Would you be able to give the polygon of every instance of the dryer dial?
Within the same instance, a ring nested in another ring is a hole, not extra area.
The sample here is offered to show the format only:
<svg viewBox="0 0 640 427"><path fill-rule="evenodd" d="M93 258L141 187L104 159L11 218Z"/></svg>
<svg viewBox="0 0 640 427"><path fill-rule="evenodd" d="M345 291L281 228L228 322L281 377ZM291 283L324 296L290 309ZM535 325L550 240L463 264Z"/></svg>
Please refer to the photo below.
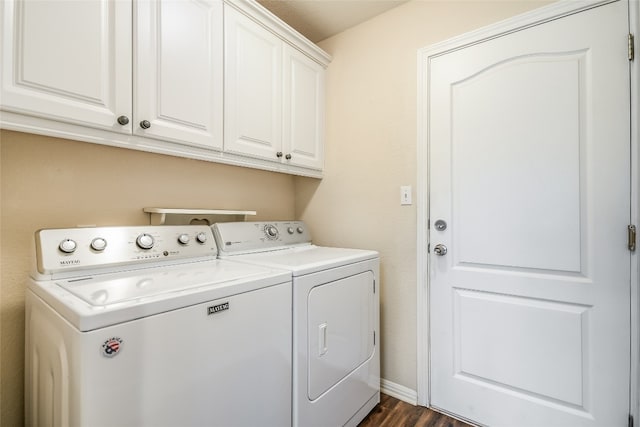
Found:
<svg viewBox="0 0 640 427"><path fill-rule="evenodd" d="M273 240L277 239L279 234L278 230L275 226L271 224L267 224L266 226L265 224L264 231L266 236L269 240Z"/></svg>
<svg viewBox="0 0 640 427"><path fill-rule="evenodd" d="M207 241L207 234L203 232L199 232L196 236L196 239L198 243L203 244Z"/></svg>

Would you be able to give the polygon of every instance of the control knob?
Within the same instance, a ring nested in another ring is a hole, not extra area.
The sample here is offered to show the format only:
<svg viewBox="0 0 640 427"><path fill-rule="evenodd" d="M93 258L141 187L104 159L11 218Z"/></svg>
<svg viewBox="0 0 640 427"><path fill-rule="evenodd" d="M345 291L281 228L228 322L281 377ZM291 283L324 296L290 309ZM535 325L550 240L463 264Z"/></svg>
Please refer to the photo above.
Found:
<svg viewBox="0 0 640 427"><path fill-rule="evenodd" d="M151 249L154 245L155 242L154 237L148 234L144 233L142 234L141 234L137 237L136 242L137 246L141 248L142 249Z"/></svg>
<svg viewBox="0 0 640 427"><path fill-rule="evenodd" d="M189 234L180 234L178 238L178 242L183 245L187 245L189 243L190 239L188 235Z"/></svg>
<svg viewBox="0 0 640 427"><path fill-rule="evenodd" d="M293 227L289 227L288 226L287 231L289 234L294 234L294 230Z"/></svg>
<svg viewBox="0 0 640 427"><path fill-rule="evenodd" d="M106 248L107 244L107 241L103 238L98 237L98 238L93 239L90 245L93 250L98 251L102 251Z"/></svg>
<svg viewBox="0 0 640 427"><path fill-rule="evenodd" d="M64 239L59 245L59 249L63 252L68 254L72 253L76 250L77 246L77 244L74 240L70 239Z"/></svg>
<svg viewBox="0 0 640 427"><path fill-rule="evenodd" d="M297 232L300 234L302 234L304 230L303 229L303 228L299 226L298 228L297 226Z"/></svg>
<svg viewBox="0 0 640 427"><path fill-rule="evenodd" d="M207 240L207 234L203 232L199 232L196 236L196 241L201 244L204 244Z"/></svg>
<svg viewBox="0 0 640 427"><path fill-rule="evenodd" d="M266 225L264 229L266 236L270 239L274 239L278 237L278 229L273 225Z"/></svg>

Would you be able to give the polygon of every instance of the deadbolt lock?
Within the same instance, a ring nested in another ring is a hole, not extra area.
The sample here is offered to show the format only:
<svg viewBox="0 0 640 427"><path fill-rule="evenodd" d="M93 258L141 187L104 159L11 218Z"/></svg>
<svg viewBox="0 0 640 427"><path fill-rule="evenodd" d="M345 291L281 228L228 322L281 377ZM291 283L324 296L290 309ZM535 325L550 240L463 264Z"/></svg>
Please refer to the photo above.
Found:
<svg viewBox="0 0 640 427"><path fill-rule="evenodd" d="M434 223L434 226L437 231L442 231L446 230L447 226L447 224L444 220L440 219Z"/></svg>

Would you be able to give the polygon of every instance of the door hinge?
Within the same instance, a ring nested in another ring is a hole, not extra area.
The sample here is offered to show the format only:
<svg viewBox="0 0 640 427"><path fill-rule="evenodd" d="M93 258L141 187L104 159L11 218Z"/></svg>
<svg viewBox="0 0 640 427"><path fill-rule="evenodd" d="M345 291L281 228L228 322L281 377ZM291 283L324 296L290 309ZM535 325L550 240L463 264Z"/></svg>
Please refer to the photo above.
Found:
<svg viewBox="0 0 640 427"><path fill-rule="evenodd" d="M628 35L628 57L629 61L633 61L634 59L634 55L635 51L634 46L634 35L630 33Z"/></svg>
<svg viewBox="0 0 640 427"><path fill-rule="evenodd" d="M636 248L636 226L634 225L628 225L628 249L632 252L634 252Z"/></svg>
<svg viewBox="0 0 640 427"><path fill-rule="evenodd" d="M628 420L628 427L633 427L634 425L634 420L633 415L630 414Z"/></svg>

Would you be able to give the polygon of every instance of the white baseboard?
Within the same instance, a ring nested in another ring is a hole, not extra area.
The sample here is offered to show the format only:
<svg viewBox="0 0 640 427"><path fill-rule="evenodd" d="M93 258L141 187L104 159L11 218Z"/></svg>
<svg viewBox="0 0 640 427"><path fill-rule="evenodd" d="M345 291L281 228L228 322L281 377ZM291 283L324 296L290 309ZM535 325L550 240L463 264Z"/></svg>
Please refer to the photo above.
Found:
<svg viewBox="0 0 640 427"><path fill-rule="evenodd" d="M381 392L390 396L408 403L413 405L417 405L417 392L409 388L390 381L383 378L381 380Z"/></svg>

